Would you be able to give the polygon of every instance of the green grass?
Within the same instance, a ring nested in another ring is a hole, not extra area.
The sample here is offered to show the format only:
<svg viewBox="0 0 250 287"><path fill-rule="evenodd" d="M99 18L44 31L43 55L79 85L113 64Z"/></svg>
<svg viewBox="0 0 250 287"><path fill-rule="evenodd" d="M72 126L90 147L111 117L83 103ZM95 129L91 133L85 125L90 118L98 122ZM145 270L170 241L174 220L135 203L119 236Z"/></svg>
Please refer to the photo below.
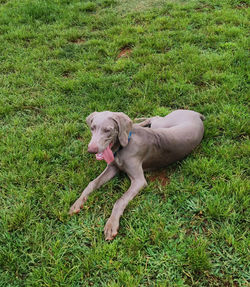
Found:
<svg viewBox="0 0 250 287"><path fill-rule="evenodd" d="M156 1L129 1L99 0L95 1L65 0L0 0L0 222L0 286L215 286L247 286L249 282L249 195L250 185L248 175L249 155L248 60L248 22L249 10L247 1L230 0ZM118 236L111 243L105 242L103 234L104 225L110 214L114 203L128 188L130 180L121 175L91 195L82 212L77 216L71 218L67 215L69 208L85 186L104 169L105 163L97 161L85 150L91 135L85 123L85 117L95 110L123 111L132 118L165 114L178 108L193 109L205 115L205 135L202 144L186 159L162 171L168 179L166 185L150 180L151 174L146 175L149 184L129 205L122 218ZM116 58L124 47L132 51L127 57Z"/></svg>

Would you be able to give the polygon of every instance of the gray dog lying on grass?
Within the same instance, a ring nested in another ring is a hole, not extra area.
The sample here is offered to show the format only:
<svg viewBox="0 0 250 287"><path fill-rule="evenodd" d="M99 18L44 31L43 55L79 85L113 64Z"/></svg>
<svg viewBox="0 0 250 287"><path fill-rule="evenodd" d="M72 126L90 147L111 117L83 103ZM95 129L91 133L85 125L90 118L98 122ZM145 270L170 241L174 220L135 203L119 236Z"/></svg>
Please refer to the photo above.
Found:
<svg viewBox="0 0 250 287"><path fill-rule="evenodd" d="M79 212L90 193L104 184L111 179L121 170L127 173L131 181L131 185L121 198L117 200L113 208L112 213L105 226L104 231L106 240L111 240L117 235L119 226L119 220L128 204L147 183L144 176L144 170L164 167L185 157L201 142L204 131L203 120L205 119L203 115L193 111L183 110L177 110L164 117L156 117L144 119L144 121L138 124L133 124L130 118L123 113L106 111L102 112L95 112L89 115L86 120L92 132L92 138L88 146L88 152L96 154L98 160L104 159L108 164L105 170L95 179L91 181L70 209L70 215Z"/></svg>

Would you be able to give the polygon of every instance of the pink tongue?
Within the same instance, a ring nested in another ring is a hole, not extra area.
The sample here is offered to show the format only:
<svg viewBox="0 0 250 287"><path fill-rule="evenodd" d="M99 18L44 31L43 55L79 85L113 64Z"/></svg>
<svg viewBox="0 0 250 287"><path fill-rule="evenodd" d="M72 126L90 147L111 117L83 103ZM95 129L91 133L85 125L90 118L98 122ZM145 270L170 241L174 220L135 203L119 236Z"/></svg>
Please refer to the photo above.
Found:
<svg viewBox="0 0 250 287"><path fill-rule="evenodd" d="M110 146L109 146L101 153L97 153L96 155L96 159L98 160L102 160L104 159L107 163L108 164L109 164L114 161L114 156L112 150L111 151Z"/></svg>

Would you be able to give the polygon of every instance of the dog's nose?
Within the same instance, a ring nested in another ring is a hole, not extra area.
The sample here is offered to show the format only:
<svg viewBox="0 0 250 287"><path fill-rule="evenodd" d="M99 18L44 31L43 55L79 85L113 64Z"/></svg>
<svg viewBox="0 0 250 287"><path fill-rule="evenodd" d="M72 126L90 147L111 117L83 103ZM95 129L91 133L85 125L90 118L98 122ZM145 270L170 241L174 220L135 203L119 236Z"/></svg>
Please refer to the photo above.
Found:
<svg viewBox="0 0 250 287"><path fill-rule="evenodd" d="M93 144L90 144L88 147L88 152L91 153L97 153L98 152L98 148L97 145Z"/></svg>

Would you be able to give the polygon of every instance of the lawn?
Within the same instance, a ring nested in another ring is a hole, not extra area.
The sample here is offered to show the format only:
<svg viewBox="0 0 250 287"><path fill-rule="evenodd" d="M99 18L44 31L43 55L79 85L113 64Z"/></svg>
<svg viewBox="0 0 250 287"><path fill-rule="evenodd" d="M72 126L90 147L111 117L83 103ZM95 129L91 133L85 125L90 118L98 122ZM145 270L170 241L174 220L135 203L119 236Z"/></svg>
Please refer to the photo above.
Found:
<svg viewBox="0 0 250 287"><path fill-rule="evenodd" d="M249 138L248 76L249 20L248 1L228 0L153 1L117 0L82 1L78 0L0 0L0 263L0 286L75 286L130 286L249 286L249 196L250 184L248 174L250 149ZM128 206L121 220L119 234L111 243L104 240L103 229L115 202L129 187L129 179L121 174L90 196L81 213L71 218L68 214L69 208L89 182L105 168L105 162L96 161L94 156L87 153L90 132L85 122L86 116L96 110L122 111L132 118L147 116L163 115L180 108L196 110L206 116L204 138L200 146L186 159L158 172L146 174L148 185Z"/></svg>

